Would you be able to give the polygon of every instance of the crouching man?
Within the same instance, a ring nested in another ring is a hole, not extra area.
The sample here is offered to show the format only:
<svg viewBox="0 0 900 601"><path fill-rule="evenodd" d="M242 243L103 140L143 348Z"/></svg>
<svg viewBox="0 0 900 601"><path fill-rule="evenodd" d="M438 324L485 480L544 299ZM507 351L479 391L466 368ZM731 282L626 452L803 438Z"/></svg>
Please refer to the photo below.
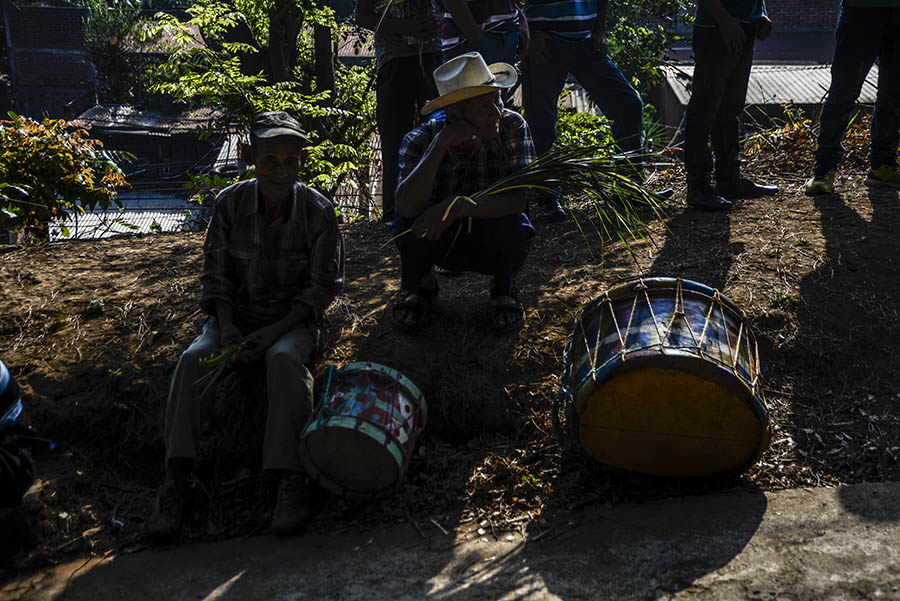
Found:
<svg viewBox="0 0 900 601"><path fill-rule="evenodd" d="M524 322L525 311L517 298L515 279L530 252L534 229L526 213L526 193L524 189L511 190L472 201L456 197L471 195L488 187L534 160L533 144L527 124L520 115L503 107L500 93L517 83L516 69L507 63L486 64L480 53L471 52L449 60L433 72L440 96L423 106L423 115L445 109L406 135L400 153L400 182L395 196L400 217L394 225L398 233L413 230L397 239L401 260L401 286L404 292L391 309L396 327L407 331L417 329L438 289L433 266L454 271L473 271L493 276L491 291L491 326L500 333L518 329Z"/></svg>
<svg viewBox="0 0 900 601"><path fill-rule="evenodd" d="M307 521L309 514L309 487L298 456L298 436L312 409L313 378L309 370L317 339L316 323L343 283L343 246L333 206L324 196L297 181L308 141L298 122L285 112L268 112L258 115L251 126L250 146L244 147L244 160L255 168L256 178L238 183L220 192L205 240L201 306L209 316L201 333L181 356L171 382L165 423L166 471L148 526L149 534L162 538L178 533L186 514L186 483L197 454L199 432L211 402L201 378L209 371L200 365L200 358L231 344L243 344L239 361L265 360L268 409L265 426L262 468L280 478L271 529L277 534L291 533Z"/></svg>

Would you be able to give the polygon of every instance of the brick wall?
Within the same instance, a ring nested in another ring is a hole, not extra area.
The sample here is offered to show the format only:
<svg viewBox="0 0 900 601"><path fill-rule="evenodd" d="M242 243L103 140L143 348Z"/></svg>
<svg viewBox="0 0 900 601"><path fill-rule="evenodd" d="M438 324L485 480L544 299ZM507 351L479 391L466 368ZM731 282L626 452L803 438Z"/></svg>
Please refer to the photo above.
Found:
<svg viewBox="0 0 900 601"><path fill-rule="evenodd" d="M795 31L833 30L836 23L840 4L840 0L767 0L767 7L769 15L778 30Z"/></svg>

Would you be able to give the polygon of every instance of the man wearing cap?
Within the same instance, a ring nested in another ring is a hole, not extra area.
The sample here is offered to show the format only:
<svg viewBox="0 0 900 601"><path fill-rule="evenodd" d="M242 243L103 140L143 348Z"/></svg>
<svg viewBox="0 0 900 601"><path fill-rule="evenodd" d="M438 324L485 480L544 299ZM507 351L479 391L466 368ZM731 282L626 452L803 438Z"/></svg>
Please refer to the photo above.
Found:
<svg viewBox="0 0 900 601"><path fill-rule="evenodd" d="M526 193L522 189L475 200L456 198L470 195L515 172L534 160L534 150L528 126L519 114L503 108L499 92L513 86L518 78L514 67L506 63L487 65L479 53L473 52L451 59L433 72L440 96L423 107L424 115L443 109L428 121L406 135L400 153L400 182L396 195L399 217L394 226L401 235L397 239L401 260L401 298L393 307L393 317L398 328L409 331L419 326L428 304L436 297L438 288L432 268L436 263L449 270L472 271L494 276L491 291L491 325L498 331L505 332L519 328L524 321L524 309L517 299L515 280L529 253L534 230L526 214Z"/></svg>
<svg viewBox="0 0 900 601"><path fill-rule="evenodd" d="M150 534L161 538L178 533L186 513L186 481L197 455L198 435L211 402L201 378L208 373L199 359L229 345L242 344L239 361L265 360L268 405L263 448L263 469L279 478L278 495L272 518L272 529L277 535L294 531L305 523L309 514L309 490L298 455L298 436L312 409L313 379L308 367L318 340L316 323L343 283L343 246L333 206L324 196L296 181L304 159L307 140L298 122L285 112L268 112L259 114L251 125L250 145L243 148L243 159L255 169L256 178L234 184L218 195L205 241L201 307L209 316L200 334L182 355L173 375L167 406L164 437L166 448L166 473L148 527Z"/></svg>

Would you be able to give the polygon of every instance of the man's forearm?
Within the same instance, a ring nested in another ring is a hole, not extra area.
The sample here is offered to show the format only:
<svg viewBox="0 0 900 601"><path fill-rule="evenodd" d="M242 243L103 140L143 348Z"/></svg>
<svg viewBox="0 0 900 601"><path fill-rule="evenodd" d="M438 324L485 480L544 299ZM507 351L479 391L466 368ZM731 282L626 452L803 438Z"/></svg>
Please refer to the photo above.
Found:
<svg viewBox="0 0 900 601"><path fill-rule="evenodd" d="M467 0L445 0L445 4L453 19L457 26L468 39L475 37L476 33L482 34L481 25L476 22L466 1Z"/></svg>
<svg viewBox="0 0 900 601"><path fill-rule="evenodd" d="M447 147L439 134L432 139L422 158L411 174L399 184L395 195L397 206L402 216L411 217L418 215L425 206L431 194L440 164L447 152Z"/></svg>
<svg viewBox="0 0 900 601"><path fill-rule="evenodd" d="M524 212L526 201L526 193L524 189L475 199L475 206L463 200L458 200L454 206L454 216L460 218L491 219Z"/></svg>
<svg viewBox="0 0 900 601"><path fill-rule="evenodd" d="M217 321L220 327L224 327L233 324L233 309L232 305L224 301L218 299L214 301L214 308Z"/></svg>

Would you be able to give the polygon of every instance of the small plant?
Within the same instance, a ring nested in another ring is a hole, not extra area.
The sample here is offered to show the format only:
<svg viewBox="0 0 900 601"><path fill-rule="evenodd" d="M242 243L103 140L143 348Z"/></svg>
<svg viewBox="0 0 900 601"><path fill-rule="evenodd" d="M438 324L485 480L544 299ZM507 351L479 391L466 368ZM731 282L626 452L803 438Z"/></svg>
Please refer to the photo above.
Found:
<svg viewBox="0 0 900 601"><path fill-rule="evenodd" d="M786 294L776 294L773 298L772 302L774 307L786 311L793 311L800 307L801 301L796 295L784 293Z"/></svg>
<svg viewBox="0 0 900 601"><path fill-rule="evenodd" d="M119 167L102 152L102 142L89 138L85 130L72 127L67 121L46 119L42 123L10 113L11 121L0 121L0 181L7 183L0 188L0 230L10 232L24 231L30 239L43 240L48 237L50 222L60 220L63 235L69 235L65 222L73 211L83 212L98 206L105 209L111 206L121 207L116 195L116 188L128 186Z"/></svg>

